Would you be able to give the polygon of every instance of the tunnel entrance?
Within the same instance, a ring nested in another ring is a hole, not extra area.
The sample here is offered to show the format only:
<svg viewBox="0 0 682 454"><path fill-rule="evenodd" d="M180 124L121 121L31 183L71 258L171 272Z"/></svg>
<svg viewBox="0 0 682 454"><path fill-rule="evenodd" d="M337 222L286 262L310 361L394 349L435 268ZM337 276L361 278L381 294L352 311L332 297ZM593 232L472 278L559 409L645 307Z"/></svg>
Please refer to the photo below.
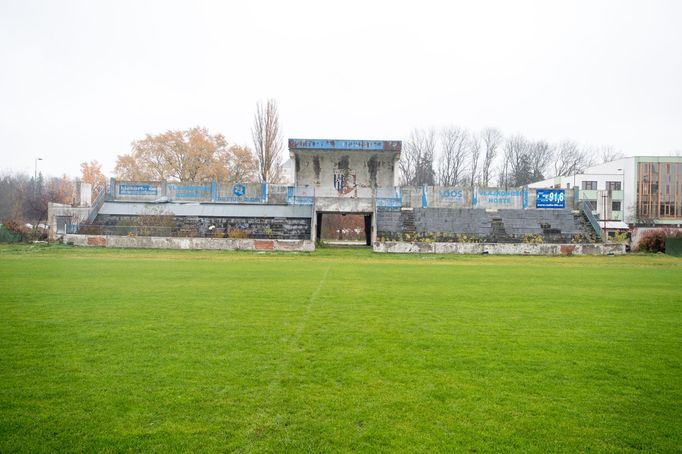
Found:
<svg viewBox="0 0 682 454"><path fill-rule="evenodd" d="M371 246L372 236L372 214L368 213L331 213L317 212L316 235L317 240L330 246L347 247L360 247Z"/></svg>

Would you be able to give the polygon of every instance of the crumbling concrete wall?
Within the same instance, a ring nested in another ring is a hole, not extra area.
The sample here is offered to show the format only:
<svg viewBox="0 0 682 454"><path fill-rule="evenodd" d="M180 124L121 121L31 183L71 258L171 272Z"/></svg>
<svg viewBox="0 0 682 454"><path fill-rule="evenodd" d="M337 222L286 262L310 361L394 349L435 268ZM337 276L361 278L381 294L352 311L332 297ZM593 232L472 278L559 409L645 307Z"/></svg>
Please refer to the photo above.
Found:
<svg viewBox="0 0 682 454"><path fill-rule="evenodd" d="M249 238L270 239L310 239L311 233L311 218L289 218L279 217L275 218L257 217L211 217L189 216L175 217L171 216L159 230L163 235L182 236L195 236L199 237L223 235L227 236L232 232L237 230L246 234ZM136 233L135 229L126 230L126 226L145 226L141 221L144 217L129 215L117 215L99 214L95 220L96 229L102 234L119 235L125 235L129 232ZM154 225L149 225L147 230L153 231Z"/></svg>
<svg viewBox="0 0 682 454"><path fill-rule="evenodd" d="M86 220L92 212L93 207L74 207L70 205L48 202L48 209L47 221L48 229L48 236L49 240L54 241L57 237L66 233L67 226L74 226Z"/></svg>
<svg viewBox="0 0 682 454"><path fill-rule="evenodd" d="M399 154L392 152L334 151L323 151L308 150L296 152L294 157L295 163L295 178L296 186L314 187L316 197L372 197L376 189L395 186L396 158Z"/></svg>
<svg viewBox="0 0 682 454"><path fill-rule="evenodd" d="M430 253L453 254L481 254L504 255L620 255L625 254L625 246L621 244L536 244L514 243L449 243L407 242L375 242L372 249L376 252L385 253Z"/></svg>
<svg viewBox="0 0 682 454"><path fill-rule="evenodd" d="M313 252L315 248L313 241L308 240L269 240L247 239L209 238L148 237L66 234L63 240L65 244L80 246L119 248L181 249L235 250L287 251Z"/></svg>
<svg viewBox="0 0 682 454"><path fill-rule="evenodd" d="M568 210L491 210L464 208L413 208L397 210L377 210L376 223L378 241L406 241L427 240L435 242L468 242L472 241L494 243L542 242L547 243L587 243L595 239L588 229L582 215Z"/></svg>

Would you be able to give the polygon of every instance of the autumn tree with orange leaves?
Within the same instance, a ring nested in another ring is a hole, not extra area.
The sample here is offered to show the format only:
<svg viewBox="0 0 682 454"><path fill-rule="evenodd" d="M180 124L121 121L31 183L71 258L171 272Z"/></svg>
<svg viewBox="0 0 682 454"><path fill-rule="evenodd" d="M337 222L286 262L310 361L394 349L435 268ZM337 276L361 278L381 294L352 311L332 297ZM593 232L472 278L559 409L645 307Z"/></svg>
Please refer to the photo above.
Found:
<svg viewBox="0 0 682 454"><path fill-rule="evenodd" d="M101 164L96 160L88 162L84 162L80 164L81 172L81 180L92 185L93 189L105 186L106 182L106 178L103 173L101 169Z"/></svg>
<svg viewBox="0 0 682 454"><path fill-rule="evenodd" d="M132 143L132 153L118 156L115 171L117 178L127 180L207 181L211 180L226 181L232 180L251 181L256 171L255 159L248 148L229 145L222 134L211 135L206 128L196 127L182 131L169 131L156 135L148 134L145 138Z"/></svg>

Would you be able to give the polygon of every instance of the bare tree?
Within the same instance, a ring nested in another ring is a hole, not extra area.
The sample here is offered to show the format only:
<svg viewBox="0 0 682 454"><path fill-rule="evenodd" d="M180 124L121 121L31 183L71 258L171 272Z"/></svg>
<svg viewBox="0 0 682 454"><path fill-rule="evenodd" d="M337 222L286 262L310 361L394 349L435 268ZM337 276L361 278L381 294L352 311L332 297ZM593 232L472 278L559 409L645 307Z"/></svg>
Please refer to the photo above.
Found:
<svg viewBox="0 0 682 454"><path fill-rule="evenodd" d="M466 130L456 127L446 127L441 130L440 135L440 154L438 168L438 177L440 186L456 186L462 180L465 175L469 146L469 135Z"/></svg>
<svg viewBox="0 0 682 454"><path fill-rule="evenodd" d="M424 184L434 185L435 175L433 165L436 144L435 133L432 129L428 130L423 130L415 129L412 132L401 155L401 159L399 165L401 173L401 185L416 186Z"/></svg>
<svg viewBox="0 0 682 454"><path fill-rule="evenodd" d="M509 187L516 187L531 183L533 181L532 176L533 172L531 146L532 145L523 135L516 135L511 137L505 142L504 151L505 153L499 179L500 186Z"/></svg>
<svg viewBox="0 0 682 454"><path fill-rule="evenodd" d="M470 164L469 168L470 172L469 177L470 181L469 182L472 188L480 181L479 168L479 164L481 152L481 141L480 137L476 133L472 133L469 138L469 152L470 158L469 160Z"/></svg>
<svg viewBox="0 0 682 454"><path fill-rule="evenodd" d="M528 184L532 182L539 181L544 179L545 172L552 160L553 154L553 149L546 141L538 141L530 144L529 153L529 158L531 170L531 180L523 184Z"/></svg>
<svg viewBox="0 0 682 454"><path fill-rule="evenodd" d="M268 99L265 105L261 103L257 103L252 131L252 135L256 157L259 165L259 178L264 182L279 182L282 171L282 140L279 128L278 108L276 101L272 99Z"/></svg>
<svg viewBox="0 0 682 454"><path fill-rule="evenodd" d="M572 175L583 172L586 168L593 164L593 155L589 150L580 148L575 142L569 141L564 141L557 146L554 155L554 176L565 176Z"/></svg>
<svg viewBox="0 0 682 454"><path fill-rule="evenodd" d="M492 165L498 153L498 150L503 140L503 136L499 130L492 128L488 128L482 131L481 136L483 142L484 152L483 160L480 172L481 172L481 180L480 182L482 186L487 187L492 179Z"/></svg>
<svg viewBox="0 0 682 454"><path fill-rule="evenodd" d="M617 150L613 147L609 145L600 147L599 157L600 157L601 163L606 163L611 162L615 160L624 158L625 156L623 152Z"/></svg>

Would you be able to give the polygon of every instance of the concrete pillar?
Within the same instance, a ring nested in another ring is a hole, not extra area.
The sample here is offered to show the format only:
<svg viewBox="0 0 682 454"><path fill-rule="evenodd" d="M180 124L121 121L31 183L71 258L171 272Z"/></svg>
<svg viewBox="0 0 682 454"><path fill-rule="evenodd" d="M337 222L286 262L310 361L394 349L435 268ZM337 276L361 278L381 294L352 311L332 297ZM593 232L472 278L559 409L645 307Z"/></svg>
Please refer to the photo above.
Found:
<svg viewBox="0 0 682 454"><path fill-rule="evenodd" d="M76 186L76 206L81 207L90 207L92 199L92 184L83 182L78 182Z"/></svg>

